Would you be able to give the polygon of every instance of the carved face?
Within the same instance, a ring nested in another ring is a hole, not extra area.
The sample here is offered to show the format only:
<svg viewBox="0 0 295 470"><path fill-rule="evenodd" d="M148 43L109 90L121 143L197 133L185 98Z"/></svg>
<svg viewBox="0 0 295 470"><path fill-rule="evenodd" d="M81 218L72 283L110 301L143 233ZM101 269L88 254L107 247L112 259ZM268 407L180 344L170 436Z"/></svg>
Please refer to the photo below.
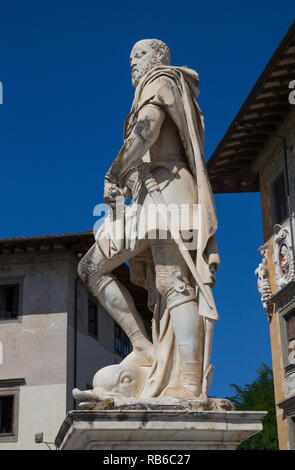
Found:
<svg viewBox="0 0 295 470"><path fill-rule="evenodd" d="M285 259L286 261L286 258L288 254L288 249L286 245L282 245L281 250L280 248L280 253L284 261Z"/></svg>
<svg viewBox="0 0 295 470"><path fill-rule="evenodd" d="M151 40L143 40L136 43L133 48L131 52L130 59L130 63L132 70L131 74L132 80L132 85L136 88L141 78L152 68L156 66L161 64L161 59L155 48L151 46Z"/></svg>
<svg viewBox="0 0 295 470"><path fill-rule="evenodd" d="M289 262L290 264L289 252L288 247L284 244L283 244L280 249L279 256L280 266L281 274L283 275L287 275L289 271Z"/></svg>

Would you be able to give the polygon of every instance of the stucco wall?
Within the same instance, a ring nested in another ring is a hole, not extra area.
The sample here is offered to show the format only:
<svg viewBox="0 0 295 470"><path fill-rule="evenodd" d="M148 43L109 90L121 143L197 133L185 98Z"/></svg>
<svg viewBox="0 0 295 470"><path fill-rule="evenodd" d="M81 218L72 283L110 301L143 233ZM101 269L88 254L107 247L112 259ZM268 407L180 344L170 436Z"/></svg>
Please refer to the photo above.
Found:
<svg viewBox="0 0 295 470"><path fill-rule="evenodd" d="M271 138L261 153L258 160L254 163L254 169L259 172L260 189L262 212L263 228L264 240L265 242L271 238L273 234L273 228L274 224L273 213L272 183L276 177L284 170L283 149L282 140L277 138ZM295 109L290 114L287 120L281 126L276 133L286 137L289 176L290 184L291 206L294 212L295 198L295 113Z"/></svg>
<svg viewBox="0 0 295 470"><path fill-rule="evenodd" d="M74 379L75 336L77 337L77 362L76 367L77 381L76 386L84 390L87 384L92 385L93 376L101 367L120 362L123 358L114 351L114 321L98 303L98 335L95 339L88 334L88 291L81 281L77 281L77 296L75 296L75 285L77 277L77 264L79 260L75 254L70 252L40 252L32 253L0 254L0 284L20 282L20 313L18 318L11 320L0 320L0 380L19 378L25 378L25 384L19 387L18 442L0 442L0 449L11 449L42 448L34 443L34 434L44 431L44 440L53 441L67 413L74 405L72 394ZM75 304L77 313L77 336L75 332Z"/></svg>
<svg viewBox="0 0 295 470"><path fill-rule="evenodd" d="M277 286L275 280L275 272L273 243L274 239L273 228L275 223L274 216L274 208L272 190L272 183L276 178L284 169L283 147L281 139L272 138L264 149L255 165L255 169L259 171L263 227L264 241L268 248L268 254L267 263L269 275L269 282L272 294L277 293ZM270 324L270 331L275 392L276 403L280 402L286 398L284 387L284 374L280 328L278 315L275 311ZM290 192L291 208L294 212L295 191L295 109L276 133L286 137L287 145L288 166L290 186ZM287 424L287 420L283 418L283 411L277 407L277 419L280 449L284 450L289 448L289 433ZM288 219L285 219L280 225L288 225Z"/></svg>
<svg viewBox="0 0 295 470"><path fill-rule="evenodd" d="M3 362L0 366L0 379L24 377L28 386L36 385L66 383L66 345L67 323L66 305L67 287L66 281L67 261L55 261L51 259L32 259L25 257L22 264L14 264L7 259L5 264L1 258L0 273L0 280L9 282L15 279L21 279L22 291L20 302L21 313L16 320L0 320L0 340L3 345Z"/></svg>
<svg viewBox="0 0 295 470"><path fill-rule="evenodd" d="M67 304L67 269L68 261L66 256L61 256L60 260L56 260L56 254L26 254L0 255L0 282L20 282L21 288L19 317L17 319L0 321L0 340L3 347L2 362L0 366L0 379L25 378L25 384L19 387L18 433L18 442L0 442L0 449L23 449L35 447L34 434L40 432L44 432L44 439L52 441L65 414L66 402L65 398L66 384Z"/></svg>
<svg viewBox="0 0 295 470"><path fill-rule="evenodd" d="M35 434L43 432L44 437L44 441L53 443L61 424L64 419L66 392L66 384L49 384L37 386L26 386L20 387L19 413L18 436L18 442L6 442L0 443L0 450L47 450L48 448L44 443L40 444L35 444ZM54 445L50 444L51 449L54 449Z"/></svg>

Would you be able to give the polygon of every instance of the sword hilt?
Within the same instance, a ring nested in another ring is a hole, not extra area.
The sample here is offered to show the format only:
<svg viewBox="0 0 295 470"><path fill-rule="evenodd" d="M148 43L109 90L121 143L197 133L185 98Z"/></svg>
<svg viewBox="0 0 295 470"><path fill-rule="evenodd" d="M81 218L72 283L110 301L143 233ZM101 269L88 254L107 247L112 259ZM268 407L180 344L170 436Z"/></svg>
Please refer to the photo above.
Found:
<svg viewBox="0 0 295 470"><path fill-rule="evenodd" d="M144 181L146 188L148 191L149 192L159 191L160 189L155 179L148 168L146 167L144 171Z"/></svg>

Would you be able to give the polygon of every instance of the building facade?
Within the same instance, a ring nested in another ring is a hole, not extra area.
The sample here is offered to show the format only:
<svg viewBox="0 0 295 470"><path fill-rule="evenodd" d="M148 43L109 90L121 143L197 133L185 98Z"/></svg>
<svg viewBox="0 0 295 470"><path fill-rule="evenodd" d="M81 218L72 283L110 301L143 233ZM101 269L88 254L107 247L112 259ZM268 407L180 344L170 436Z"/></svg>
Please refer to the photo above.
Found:
<svg viewBox="0 0 295 470"><path fill-rule="evenodd" d="M91 232L77 234L0 240L0 450L35 449L54 448L53 443L61 423L64 419L67 411L74 409L76 405L72 397L72 388L77 387L83 389L92 387L92 379L97 370L107 365L120 362L125 355L129 353L131 347L127 336L91 295L77 276L77 264L93 242L93 236ZM125 265L117 269L117 274L121 281L130 287L128 267ZM133 288L134 298L138 308L145 302L145 291Z"/></svg>
<svg viewBox="0 0 295 470"><path fill-rule="evenodd" d="M270 330L279 444L281 450L295 449L295 304L294 247L295 171L295 104L292 95L295 84L295 23L293 23L267 65L235 118L207 164L213 190L217 193L228 193L260 191L263 229L263 239L260 247L261 261L255 272L262 303L266 310Z"/></svg>

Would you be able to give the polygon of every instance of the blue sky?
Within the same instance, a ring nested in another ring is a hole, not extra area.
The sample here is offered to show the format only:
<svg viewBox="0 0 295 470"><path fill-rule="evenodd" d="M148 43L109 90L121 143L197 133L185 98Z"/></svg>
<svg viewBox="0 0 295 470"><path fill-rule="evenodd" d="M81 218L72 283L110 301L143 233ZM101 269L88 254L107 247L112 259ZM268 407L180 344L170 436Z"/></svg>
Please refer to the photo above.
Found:
<svg viewBox="0 0 295 470"><path fill-rule="evenodd" d="M139 39L155 37L164 40L172 51L172 65L186 65L197 70L200 76L200 96L198 100L205 117L206 129L205 157L209 158L294 18L294 1L249 1L245 3L229 1L187 1L111 2L64 0L39 1L3 0L0 7L0 80L3 84L4 102L0 107L0 145L1 167L0 204L0 237L25 236L82 231L91 229L95 221L92 212L95 205L102 201L104 175L122 144L123 124L130 107L134 91L130 81L129 56L132 45ZM256 369L264 362L271 365L269 327L257 292L254 271L260 261L259 246L263 244L259 194L216 195L219 220L218 240L222 263L217 279L215 295L221 321L216 325L212 359L216 368L210 394L222 397L231 393L230 383L245 384L256 378Z"/></svg>

